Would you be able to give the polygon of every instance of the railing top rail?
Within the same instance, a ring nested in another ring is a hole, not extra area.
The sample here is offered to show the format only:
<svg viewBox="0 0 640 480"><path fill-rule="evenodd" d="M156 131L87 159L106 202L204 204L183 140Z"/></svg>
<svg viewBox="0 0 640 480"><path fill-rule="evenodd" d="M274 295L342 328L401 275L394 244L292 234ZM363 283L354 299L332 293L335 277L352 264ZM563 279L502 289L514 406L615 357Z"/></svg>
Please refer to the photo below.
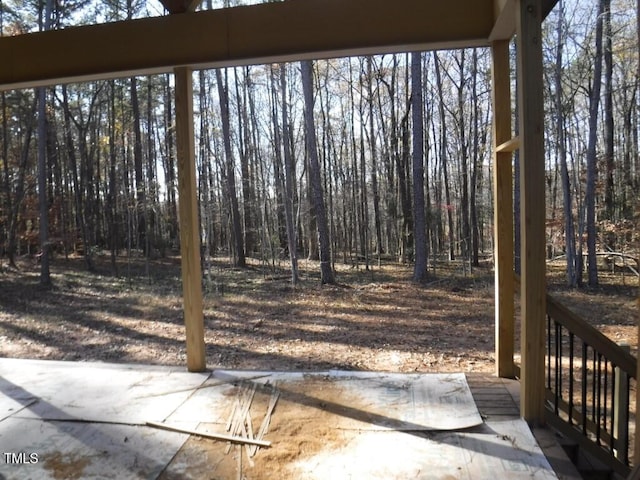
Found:
<svg viewBox="0 0 640 480"><path fill-rule="evenodd" d="M632 378L636 379L637 375L637 360L633 355L619 347L618 345L595 328L578 315L565 306L557 299L547 293L546 297L547 305L547 312L553 319L587 344L614 364L621 369ZM516 292L520 290L520 279L518 275L514 275L514 284Z"/></svg>
<svg viewBox="0 0 640 480"><path fill-rule="evenodd" d="M595 350L621 369L631 377L635 379L637 375L637 362L634 356L623 349L579 316L562 304L552 296L547 293L547 312L553 319L581 339Z"/></svg>

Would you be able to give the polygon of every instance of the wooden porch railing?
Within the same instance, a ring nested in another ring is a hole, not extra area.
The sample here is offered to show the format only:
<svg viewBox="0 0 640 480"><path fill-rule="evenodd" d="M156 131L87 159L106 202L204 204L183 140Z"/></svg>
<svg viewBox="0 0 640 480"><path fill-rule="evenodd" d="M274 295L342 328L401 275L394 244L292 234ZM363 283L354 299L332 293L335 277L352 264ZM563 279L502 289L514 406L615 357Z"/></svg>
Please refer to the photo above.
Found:
<svg viewBox="0 0 640 480"><path fill-rule="evenodd" d="M625 478L631 470L633 455L633 443L631 439L635 433L635 405L631 400L631 391L635 391L636 383L637 362L628 349L618 345L552 296L547 293L546 360L546 393L547 423Z"/></svg>

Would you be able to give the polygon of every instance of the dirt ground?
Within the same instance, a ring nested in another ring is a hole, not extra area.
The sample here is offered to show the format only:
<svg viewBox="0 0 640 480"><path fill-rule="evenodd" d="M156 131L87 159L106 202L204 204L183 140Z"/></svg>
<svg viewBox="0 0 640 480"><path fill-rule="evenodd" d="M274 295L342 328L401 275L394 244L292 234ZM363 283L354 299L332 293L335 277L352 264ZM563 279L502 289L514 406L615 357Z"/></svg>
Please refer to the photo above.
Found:
<svg viewBox="0 0 640 480"><path fill-rule="evenodd" d="M287 370L319 370L330 369L408 372L493 372L494 368L494 305L493 272L487 267L465 272L460 264L437 264L434 277L423 286L410 282L411 268L392 264L375 265L368 272L362 267L337 265L337 286L320 286L317 263L301 261L302 283L295 289L290 285L286 263L271 266L255 261L246 269L231 269L225 260L215 260L205 272L205 330L208 368ZM82 258L56 258L52 265L53 288L48 290L38 286L38 266L30 259L21 259L18 270L8 268L5 260L0 267L0 357L181 365L186 363L179 258L166 258L145 263L144 258L119 259L117 276L113 275L108 256L98 256L96 273L87 273ZM634 355L637 349L637 277L601 272L601 287L596 290L570 290L562 286L562 263L549 266L549 290L616 341L630 343Z"/></svg>

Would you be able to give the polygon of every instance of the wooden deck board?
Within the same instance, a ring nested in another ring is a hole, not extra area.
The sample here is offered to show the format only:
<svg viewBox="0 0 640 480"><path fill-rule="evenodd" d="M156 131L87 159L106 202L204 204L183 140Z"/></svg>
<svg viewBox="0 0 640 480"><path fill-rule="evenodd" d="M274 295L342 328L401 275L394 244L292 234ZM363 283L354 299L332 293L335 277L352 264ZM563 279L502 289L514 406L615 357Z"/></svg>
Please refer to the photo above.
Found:
<svg viewBox="0 0 640 480"><path fill-rule="evenodd" d="M493 420L501 418L505 419L521 417L518 404L512 393L513 388L510 384L514 383L517 389L517 380L504 379L486 374L477 374L470 373L466 374L467 381L478 410L483 418Z"/></svg>
<svg viewBox="0 0 640 480"><path fill-rule="evenodd" d="M467 373L466 378L477 408L483 418L487 423L504 421L520 417L520 385L518 381L496 377L489 374ZM550 428L536 427L532 431L545 456L560 480L583 480L579 473L557 441L555 434Z"/></svg>

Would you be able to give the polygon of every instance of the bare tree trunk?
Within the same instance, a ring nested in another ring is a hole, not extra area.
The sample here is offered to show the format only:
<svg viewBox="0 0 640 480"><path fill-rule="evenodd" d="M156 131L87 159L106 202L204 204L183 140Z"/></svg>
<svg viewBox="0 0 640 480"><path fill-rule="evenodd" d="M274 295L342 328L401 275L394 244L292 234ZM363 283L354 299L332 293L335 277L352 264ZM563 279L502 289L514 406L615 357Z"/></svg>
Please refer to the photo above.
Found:
<svg viewBox="0 0 640 480"><path fill-rule="evenodd" d="M465 50L461 50L459 60L456 56L460 77L460 82L457 87L458 95L459 130L460 140L459 152L460 156L461 196L460 202L461 232L461 252L465 261L469 261L470 247L469 198L469 172L468 165L469 161L468 142L466 134L467 128L465 121L465 97L464 93L466 84L465 73Z"/></svg>
<svg viewBox="0 0 640 480"><path fill-rule="evenodd" d="M165 173L167 193L169 233L169 239L179 247L178 223L176 193L175 147L174 134L174 121L172 107L173 103L169 78L170 73L164 77L165 97L164 103L165 139Z"/></svg>
<svg viewBox="0 0 640 480"><path fill-rule="evenodd" d="M417 282L423 282L427 277L428 244L427 240L425 214L424 179L423 131L422 56L420 52L412 52L411 58L412 113L413 133L412 141L413 191L414 208L413 213L415 254L413 280Z"/></svg>
<svg viewBox="0 0 640 480"><path fill-rule="evenodd" d="M277 119L277 99L273 67L271 71L272 77L273 113L272 113L276 153L276 160L278 164L278 173L283 171L281 164L284 158L284 176L281 172L276 179L279 189L283 192L282 196L284 205L287 240L291 271L291 281L294 286L299 282L298 268L296 231L294 219L294 185L295 173L289 136L289 129L288 110L286 100L287 96L286 67L283 63L280 67L280 85L282 97L282 135L278 134L279 127Z"/></svg>
<svg viewBox="0 0 640 480"><path fill-rule="evenodd" d="M330 112L332 108L330 103L331 97L329 75L330 69L324 68L325 78L321 81L325 88L319 88L318 92L320 104L320 112L322 119L322 138L321 142L322 162L325 173L324 177L326 182L325 189L327 200L327 207L330 212L334 212L335 198L334 191L340 191L340 185L345 186L343 163L341 159L348 155L337 151L334 129ZM332 251L337 252L341 251L343 255L343 263L347 263L347 253L351 254L350 246L346 241L340 244L340 240L348 239L347 225L352 226L354 222L347 222L344 214L341 223L335 215L330 215L328 219ZM346 209L346 195L340 195L342 199L341 205L343 213ZM332 267L335 267L335 255L332 255ZM343 136L340 148L346 144ZM341 131L346 131L347 127L344 123ZM344 102L340 101L340 107L344 109ZM316 227L310 230L315 231Z"/></svg>
<svg viewBox="0 0 640 480"><path fill-rule="evenodd" d="M400 158L401 154L398 140L401 130L398 125L397 88L398 63L397 55L392 55L393 62L390 72L390 81L385 80L384 75L378 75L376 79L386 87L389 103L389 125L387 129L386 116L383 111L380 89L378 89L378 101L381 120L382 136L385 142L384 147L384 162L386 177L388 183L386 199L388 251L392 254L390 244L395 243L399 261L405 261L407 241L405 233L404 199L406 198L405 179L399 175L402 165Z"/></svg>
<svg viewBox="0 0 640 480"><path fill-rule="evenodd" d="M109 182L107 202L107 217L109 232L109 242L111 253L111 262L114 276L118 276L117 255L119 242L118 237L117 206L117 194L118 190L116 182L116 165L117 159L115 141L116 133L115 80L109 80L110 90L109 130L109 149L110 155L108 180Z"/></svg>
<svg viewBox="0 0 640 480"><path fill-rule="evenodd" d="M2 91L0 94L1 98L2 124L2 147L0 160L3 166L3 186L5 193L2 199L3 203L0 204L2 209L9 213L7 220L10 220L10 212L12 212L12 199L10 187L10 180L8 160L9 141L8 136L8 130L6 92ZM3 234L0 238L0 245L4 245L5 250L8 245L8 225L3 222ZM0 35L2 35L2 21L0 20ZM6 253L1 247L0 249L0 255ZM0 12L0 19L2 14Z"/></svg>
<svg viewBox="0 0 640 480"><path fill-rule="evenodd" d="M253 230L252 239L256 251L263 248L258 239L261 229L259 217L260 207L262 203L261 192L259 179L260 175L260 171L264 168L265 154L264 150L260 148L260 137L262 133L259 127L259 120L256 107L256 85L250 75L249 66L245 72L245 76L249 78L247 85L248 116L245 120L245 124L248 131L247 138L247 142L250 142L251 148L249 152L249 184L251 215L251 227Z"/></svg>
<svg viewBox="0 0 640 480"><path fill-rule="evenodd" d="M402 212L401 237L402 235L400 260L403 262L410 260L410 253L413 249L414 245L414 239L413 235L414 231L412 206L411 201L411 193L409 177L409 158L410 154L409 143L409 118L411 107L410 99L406 97L406 104L407 108L400 122L400 127L402 143L400 152L396 156L397 173L399 190L399 194ZM406 89L408 97L409 89L407 85Z"/></svg>
<svg viewBox="0 0 640 480"><path fill-rule="evenodd" d="M622 218L631 218L633 214L633 199L636 198L634 184L633 159L635 150L633 138L637 135L633 124L635 113L637 108L636 103L636 98L638 87L638 76L634 83L630 93L625 90L623 91L624 103L623 125L624 147L622 170L622 185L621 190L622 197L621 202L621 214Z"/></svg>
<svg viewBox="0 0 640 480"><path fill-rule="evenodd" d="M571 187L567 162L567 158L563 102L562 79L562 71L564 36L563 24L564 20L564 2L560 0L558 7L557 44L554 78L557 140L558 148L558 157L561 170L561 179L563 194L563 206L565 221L565 247L567 271L566 277L568 286L577 287L575 233L573 215L573 205L571 193Z"/></svg>
<svg viewBox="0 0 640 480"><path fill-rule="evenodd" d="M479 177L479 171L481 175L480 143L479 120L480 113L477 86L478 74L478 51L474 48L472 56L472 88L471 95L473 107L472 112L472 137L472 161L470 201L470 219L471 227L470 231L471 239L470 245L471 249L471 264L474 268L479 266L479 230L478 219L477 196Z"/></svg>
<svg viewBox="0 0 640 480"><path fill-rule="evenodd" d="M230 202L232 225L232 230L235 250L234 261L234 265L238 267L245 267L246 263L239 209L235 183L235 173L233 157L231 146L230 129L229 106L228 86L226 84L226 74L224 84L221 70L217 68L216 73L217 84L221 111L221 116L223 131L223 139L226 161L226 177L227 191Z"/></svg>
<svg viewBox="0 0 640 480"><path fill-rule="evenodd" d="M448 234L449 248L449 260L455 260L454 226L448 172L447 138L446 119L444 105L444 100L443 87L440 70L440 62L437 53L434 51L435 70L439 99L440 131L440 140L441 166L444 179L443 178L445 193L445 206L447 213Z"/></svg>
<svg viewBox="0 0 640 480"><path fill-rule="evenodd" d="M355 264L358 268L361 259L365 261L365 269L369 269L367 245L367 227L368 219L365 214L366 201L364 199L366 196L366 173L363 144L358 147L358 140L355 131L356 102L354 92L355 88L350 88L349 102L351 121L348 122L350 131L352 167L351 197L352 201L350 209L353 215L354 220L351 224L356 228L353 233L355 252ZM356 86L356 80L354 79L353 64L352 58L348 60L349 70L349 84ZM360 95L359 107L358 112L361 119L363 118L362 109L364 96ZM363 121L359 120L360 132L360 141L364 142L363 133ZM359 72L358 88L362 88L362 76ZM349 115L345 113L344 119L348 118ZM360 158L360 166L358 160Z"/></svg>
<svg viewBox="0 0 640 480"><path fill-rule="evenodd" d="M249 132L250 127L248 113L248 97L251 88L252 82L248 67L244 67L244 83L241 95L240 86L240 69L236 68L234 76L235 80L236 100L239 109L238 116L238 135L240 146L241 183L243 203L243 217L244 243L245 251L250 255L256 249L254 217L255 205L255 201L251 177L251 166L249 160L255 147L252 143L251 136Z"/></svg>
<svg viewBox="0 0 640 480"><path fill-rule="evenodd" d="M136 77L131 77L130 82L131 103L133 116L134 128L134 167L136 190L136 218L137 240L137 248L142 249L148 257L146 249L146 189L143 171L142 135L141 128L137 81Z"/></svg>
<svg viewBox="0 0 640 480"><path fill-rule="evenodd" d="M147 120L147 151L146 174L146 183L147 183L145 220L147 249L158 249L157 234L157 226L158 220L156 215L158 204L158 194L156 178L156 145L154 141L155 122L153 117L154 105L154 77L148 75L147 80L147 110L146 114ZM150 252L147 257L151 254Z"/></svg>
<svg viewBox="0 0 640 480"><path fill-rule="evenodd" d="M431 134L435 142L433 146L434 156L432 171L432 177L434 180L434 198L435 208L432 217L432 240L433 265L434 271L437 260L437 255L442 253L445 242L444 237L443 214L443 184L441 172L442 170L440 162L442 155L441 151L442 145L439 134L436 129L436 119L440 117L433 111L429 118ZM436 59L434 51L432 58ZM435 103L439 103L436 98ZM432 109L436 107L431 106Z"/></svg>
<svg viewBox="0 0 640 480"><path fill-rule="evenodd" d="M47 157L46 153L47 135L46 100L46 90L44 86L37 89L38 99L38 187L39 209L39 238L41 251L40 260L40 284L46 287L51 286L49 244L49 236L48 232L49 226L49 210L47 190ZM52 0L48 0L48 5Z"/></svg>
<svg viewBox="0 0 640 480"><path fill-rule="evenodd" d="M383 177L386 181L384 191L384 222L385 228L384 243L385 251L390 254L397 254L397 245L400 244L399 237L399 223L398 219L400 216L398 204L397 186L398 182L395 167L395 160L397 148L397 130L395 88L397 72L397 61L394 55L392 69L384 69L381 62L381 69L376 76L378 86L376 93L381 135L379 135L381 142L381 162L384 173ZM388 95L388 108L384 101L380 84L385 85ZM387 71L390 76L390 84L385 79ZM389 118L389 125L386 123Z"/></svg>
<svg viewBox="0 0 640 480"><path fill-rule="evenodd" d="M19 218L19 214L25 194L25 180L29 158L31 141L33 137L33 132L34 122L30 119L35 118L37 107L37 98L35 98L30 110L31 114L27 119L23 144L20 154L20 161L17 175L15 191L9 218L8 241L7 254L10 267L16 268L15 257L17 250L17 235Z"/></svg>
<svg viewBox="0 0 640 480"><path fill-rule="evenodd" d="M608 219L615 221L615 198L614 171L615 167L614 158L614 128L613 105L613 60L612 37L611 12L611 0L606 0L604 11L604 52L605 74L604 115L605 126L604 130L605 166L606 170L605 175L605 212ZM612 244L611 248L616 248Z"/></svg>
<svg viewBox="0 0 640 480"><path fill-rule="evenodd" d="M277 247L284 251L288 251L288 242L286 224L285 204L286 200L284 191L283 166L283 149L285 144L289 149L287 129L289 127L281 126L278 117L278 112L281 104L283 115L288 111L286 93L282 92L282 101L280 105L277 93L277 85L282 79L276 79L275 72L276 67L273 64L270 69L271 99L272 97L271 108L272 123L274 142L273 166L275 181L275 230L277 233L278 243ZM272 249L272 260L275 260L276 254ZM279 68L283 70L287 68L283 63ZM279 75L286 75L286 72L281 71Z"/></svg>
<svg viewBox="0 0 640 480"><path fill-rule="evenodd" d="M377 159L376 136L374 126L374 116L373 79L372 58L370 55L367 59L367 75L368 81L367 85L369 101L369 131L371 154L371 178L374 213L374 218L376 237L376 253L380 256L384 251L383 247L380 214L380 197L378 184L377 165Z"/></svg>
<svg viewBox="0 0 640 480"><path fill-rule="evenodd" d="M410 155L409 148L409 119L411 104L409 97L409 74L407 70L405 77L405 90L406 94L405 103L406 109L399 121L400 109L400 102L394 101L397 94L396 86L398 67L397 55L394 55L394 59L391 83L386 83L391 103L391 153L396 172L396 205L400 204L400 212L397 229L398 233L399 261L404 263L410 259L410 252L413 248L413 217L411 201L411 193L409 185L409 159Z"/></svg>
<svg viewBox="0 0 640 480"><path fill-rule="evenodd" d="M47 287L51 286L50 268L49 229L49 204L47 192L47 129L46 94L46 90L44 86L37 89L38 103L38 188L39 210L39 238L41 251L40 262L40 284ZM49 30L51 25L52 7L52 0L47 0L44 9L44 21L41 23L44 31Z"/></svg>
<svg viewBox="0 0 640 480"><path fill-rule="evenodd" d="M593 83L590 99L589 114L589 132L587 152L587 180L585 194L586 218L588 267L588 282L591 287L598 286L598 277L596 247L597 242L595 200L597 175L597 154L596 150L597 144L598 112L599 108L602 73L602 67L603 15L609 4L609 0L599 0L598 13L596 28L596 47Z"/></svg>
<svg viewBox="0 0 640 480"><path fill-rule="evenodd" d="M197 192L198 215L200 228L200 236L203 240L201 247L202 251L200 257L201 270L206 273L207 280L211 286L211 270L208 268L211 255L212 240L211 229L213 212L210 203L210 189L208 183L209 178L208 171L211 161L209 154L211 141L209 133L210 131L210 114L201 114L200 116L198 153L197 158L198 185ZM203 69L198 72L198 105L201 112L209 112L211 109L209 105L209 94L207 86L206 72Z"/></svg>
<svg viewBox="0 0 640 480"><path fill-rule="evenodd" d="M93 272L94 268L91 252L91 244L89 230L86 219L86 207L83 202L83 185L82 176L79 172L75 145L71 128L72 117L69 106L67 87L63 85L62 87L65 137L65 141L67 153L70 164L74 193L75 205L76 227L80 229L83 243L85 263L88 270ZM82 135L83 131L79 133Z"/></svg>
<svg viewBox="0 0 640 480"><path fill-rule="evenodd" d="M313 205L314 205L318 232L318 241L320 257L321 283L326 284L336 283L332 269L329 232L323 194L321 173L318 158L314 116L313 71L312 61L301 61L302 82L305 108L305 124L307 151L309 158L309 163Z"/></svg>
<svg viewBox="0 0 640 480"><path fill-rule="evenodd" d="M360 184L360 197L359 201L360 207L360 253L364 260L366 270L370 270L369 245L369 218L367 178L365 147L365 138L364 95L360 95L359 103L360 127ZM361 69L360 82L360 90L364 91L364 86L362 82L363 73Z"/></svg>

